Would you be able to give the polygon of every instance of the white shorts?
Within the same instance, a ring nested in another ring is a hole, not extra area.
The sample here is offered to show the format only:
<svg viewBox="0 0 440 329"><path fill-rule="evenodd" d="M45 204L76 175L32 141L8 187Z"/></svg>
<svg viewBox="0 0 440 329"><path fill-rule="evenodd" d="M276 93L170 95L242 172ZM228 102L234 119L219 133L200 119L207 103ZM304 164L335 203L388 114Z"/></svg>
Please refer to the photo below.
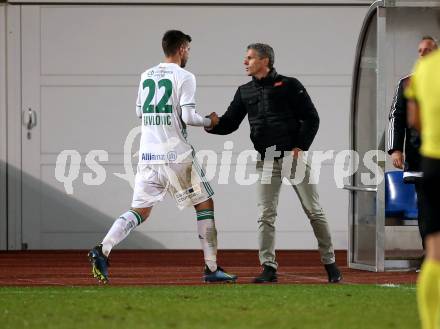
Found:
<svg viewBox="0 0 440 329"><path fill-rule="evenodd" d="M162 201L167 192L174 198L179 209L196 205L209 199L214 195L212 188L205 178L204 173L195 159L190 163L144 164L138 164L135 180L135 184L132 203L132 208L142 208L151 207L158 202Z"/></svg>

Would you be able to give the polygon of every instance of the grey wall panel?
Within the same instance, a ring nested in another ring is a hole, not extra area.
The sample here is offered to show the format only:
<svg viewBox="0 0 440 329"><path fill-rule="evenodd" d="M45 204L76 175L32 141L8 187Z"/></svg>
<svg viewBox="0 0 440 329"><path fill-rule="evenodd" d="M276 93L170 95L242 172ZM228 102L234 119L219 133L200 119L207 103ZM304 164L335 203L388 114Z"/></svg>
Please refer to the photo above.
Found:
<svg viewBox="0 0 440 329"><path fill-rule="evenodd" d="M6 154L7 142L6 135L7 137L6 112L6 6L0 4L0 250L5 250L7 246L7 199L6 168L7 158Z"/></svg>
<svg viewBox="0 0 440 329"><path fill-rule="evenodd" d="M295 76L306 86L321 116L321 128L313 145L314 150L341 150L347 148L349 97L352 65L357 37L367 7L237 7L219 6L215 8L199 6L43 6L24 6L24 30L36 35L23 37L33 43L39 39L39 47L24 46L30 51L39 51L34 57L41 55L40 68L32 72L37 85L27 85L26 90L39 90L39 122L41 160L32 171L40 176L28 179L30 183L38 187L41 204L40 248L87 248L103 236L115 218L129 206L132 191L128 183L115 174L124 173L124 144L130 129L139 124L134 112L139 73L162 60L160 40L165 29L179 28L192 35L191 58L187 68L196 75L198 83L197 100L200 113L224 112L232 99L237 86L247 81L242 62L247 44L256 41L270 42L276 50L276 67L280 73ZM196 128L189 127L189 138L197 150L212 150L217 159L221 159L225 141L233 141L232 166L228 184L219 181L218 166L212 184L215 191L216 215L218 223L220 248L256 248L256 214L255 185L241 186L235 179L235 164L241 151L251 149L248 123L246 118L238 131L229 136L211 136ZM193 209L179 211L169 198L154 209L150 220L137 229L122 247L133 248L199 248ZM313 249L316 243L306 218L293 191L284 187L280 202L277 247L282 248ZM336 188L333 176L333 161L327 161L322 170L320 188L323 206L327 212L337 248L346 248L348 194ZM66 194L63 184L55 178L56 158L65 149L77 149L81 158L80 174L73 184L74 195ZM87 152L97 149L107 151L110 157L103 164L107 178L101 186L84 185L83 174L91 172L84 162ZM253 18L267 14L268 15L256 31ZM253 173L255 164L251 162L245 167L248 173ZM131 152L136 153L138 140L134 141Z"/></svg>
<svg viewBox="0 0 440 329"><path fill-rule="evenodd" d="M94 149L104 149L110 153L123 153L124 142L130 130L141 122L136 116L132 105L136 95L137 86L133 84L132 86L97 86L93 87L75 86L54 86L41 88L41 111L40 118L42 126L41 147L43 153L58 153L66 149L74 149L84 154ZM75 99L88 99L79 108ZM110 119L123 116L126 120L115 122ZM78 127L81 127L81 134L78 133Z"/></svg>
<svg viewBox="0 0 440 329"><path fill-rule="evenodd" d="M314 75L331 75L352 74L349 65L353 60L351 43L356 41L361 18L358 13L364 13L364 8L311 8L303 7L286 9L282 8L236 7L231 13L231 8L225 6L217 7L214 12L202 6L138 7L41 7L41 23L42 75L84 75L88 76L117 75L133 75L137 77L142 70L155 64L163 55L159 46L163 31L172 28L183 29L193 36L192 55L188 68L197 75L208 76L243 74L242 61L246 45L254 41L271 42L277 54L277 68L287 73ZM258 24L258 31L256 31L251 17L257 17L268 11L272 14ZM79 37L77 26L82 26L84 33ZM357 14L351 15L343 15L352 11ZM185 21L182 17L195 17ZM135 22L145 22L137 27ZM354 26L349 30L345 26ZM115 39L119 45L116 49Z"/></svg>

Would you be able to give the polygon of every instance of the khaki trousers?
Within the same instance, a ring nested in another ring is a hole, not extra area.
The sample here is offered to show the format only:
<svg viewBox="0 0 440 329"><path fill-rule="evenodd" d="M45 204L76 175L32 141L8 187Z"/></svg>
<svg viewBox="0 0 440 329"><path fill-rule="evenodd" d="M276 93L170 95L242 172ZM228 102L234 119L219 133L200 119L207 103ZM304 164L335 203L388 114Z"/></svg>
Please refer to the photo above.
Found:
<svg viewBox="0 0 440 329"><path fill-rule="evenodd" d="M275 222L277 215L278 200L283 178L285 177L296 193L301 203L303 209L310 221L314 234L317 239L321 260L323 264L330 264L335 262L335 256L329 228L325 214L320 204L316 184L309 184L311 172L311 168L302 155L298 159L294 159L289 156L280 159L257 161L257 172L260 177L257 183L257 193L259 213L258 223L259 233L259 257L261 265L266 265L274 267L276 269L278 265L276 261L275 252Z"/></svg>

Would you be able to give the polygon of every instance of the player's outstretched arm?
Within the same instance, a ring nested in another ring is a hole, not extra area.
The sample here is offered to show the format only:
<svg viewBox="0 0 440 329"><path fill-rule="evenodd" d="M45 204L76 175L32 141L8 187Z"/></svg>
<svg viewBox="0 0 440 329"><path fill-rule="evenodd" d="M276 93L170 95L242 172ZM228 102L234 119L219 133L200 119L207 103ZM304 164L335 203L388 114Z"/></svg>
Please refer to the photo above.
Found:
<svg viewBox="0 0 440 329"><path fill-rule="evenodd" d="M207 128L211 127L212 125L212 121L210 117L203 117L198 113L196 112L195 107L194 105L183 105L182 108L182 119L185 123L185 124L193 126L201 126Z"/></svg>
<svg viewBox="0 0 440 329"><path fill-rule="evenodd" d="M211 121L211 117L204 117L197 113L196 108L195 96L196 88L196 81L194 75L188 73L186 77L182 83L180 88L181 90L180 105L182 112L182 119L185 124L193 126L199 126L207 128L211 127L212 123Z"/></svg>

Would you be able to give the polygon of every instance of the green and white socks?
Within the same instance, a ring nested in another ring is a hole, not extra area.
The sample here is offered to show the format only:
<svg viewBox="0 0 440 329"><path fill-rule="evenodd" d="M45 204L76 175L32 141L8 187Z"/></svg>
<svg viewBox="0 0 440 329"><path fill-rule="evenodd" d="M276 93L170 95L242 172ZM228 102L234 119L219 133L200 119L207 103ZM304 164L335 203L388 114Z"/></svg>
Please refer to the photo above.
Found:
<svg viewBox="0 0 440 329"><path fill-rule="evenodd" d="M132 210L130 210L118 217L115 221L105 237L102 242L102 250L105 256L109 257L108 256L113 247L115 246L128 236L131 231L137 226L141 224L143 221L142 217L136 212Z"/></svg>
<svg viewBox="0 0 440 329"><path fill-rule="evenodd" d="M211 210L205 210L197 211L197 225L198 233L204 255L204 260L210 271L214 272L217 268L217 261L216 257L217 253L217 231L215 226L214 215L214 210L210 209Z"/></svg>
<svg viewBox="0 0 440 329"><path fill-rule="evenodd" d="M197 228L199 237L204 255L204 260L210 271L215 271L217 268L217 261L216 257L217 253L217 232L214 219L214 209L197 211ZM142 218L137 212L130 210L118 217L115 221L102 242L102 250L104 255L108 257L112 249L129 235L132 230L143 222Z"/></svg>

